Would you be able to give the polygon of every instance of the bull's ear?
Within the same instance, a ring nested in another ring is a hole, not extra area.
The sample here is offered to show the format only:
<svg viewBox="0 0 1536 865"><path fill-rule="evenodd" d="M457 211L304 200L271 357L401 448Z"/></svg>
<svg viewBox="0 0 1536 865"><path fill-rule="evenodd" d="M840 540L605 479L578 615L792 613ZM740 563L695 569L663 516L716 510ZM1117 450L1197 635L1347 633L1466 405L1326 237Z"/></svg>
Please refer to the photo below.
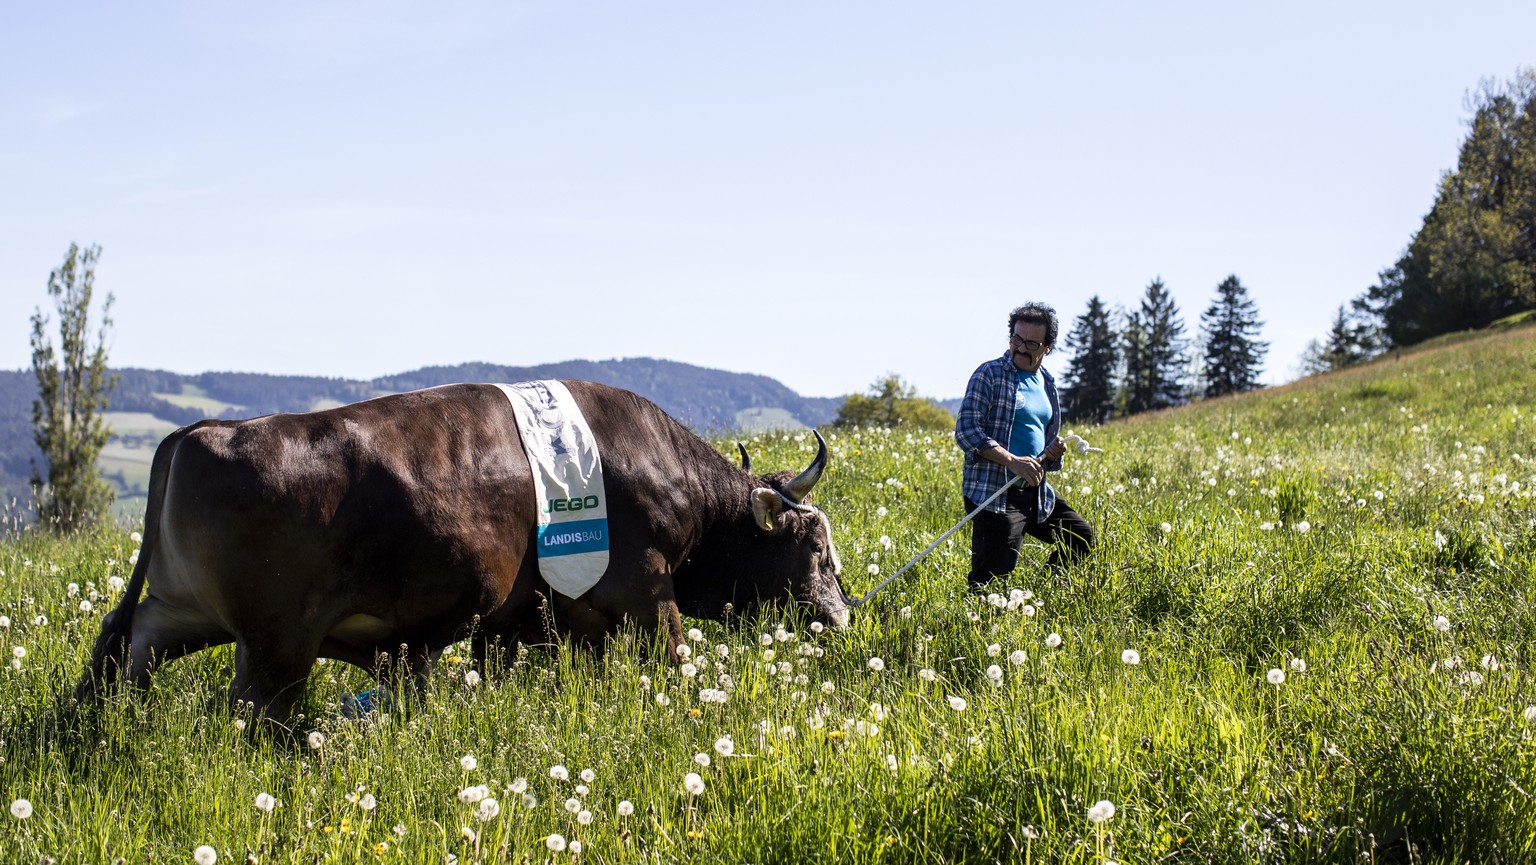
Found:
<svg viewBox="0 0 1536 865"><path fill-rule="evenodd" d="M778 492L772 489L760 487L752 490L751 497L754 518L758 527L768 534L777 534L783 527L779 520L785 506Z"/></svg>

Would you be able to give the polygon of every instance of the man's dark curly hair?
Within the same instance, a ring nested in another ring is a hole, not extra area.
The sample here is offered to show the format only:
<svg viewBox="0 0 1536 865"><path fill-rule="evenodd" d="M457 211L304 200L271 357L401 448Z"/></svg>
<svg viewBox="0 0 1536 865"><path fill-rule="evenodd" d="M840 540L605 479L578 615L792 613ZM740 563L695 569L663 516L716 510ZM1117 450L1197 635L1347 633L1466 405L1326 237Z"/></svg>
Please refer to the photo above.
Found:
<svg viewBox="0 0 1536 865"><path fill-rule="evenodd" d="M1015 308L1010 315L1008 325L1010 338L1013 333L1015 325L1021 321L1030 324L1044 325L1047 329L1045 345L1054 345L1058 334L1058 322L1054 308L1046 304L1031 302Z"/></svg>

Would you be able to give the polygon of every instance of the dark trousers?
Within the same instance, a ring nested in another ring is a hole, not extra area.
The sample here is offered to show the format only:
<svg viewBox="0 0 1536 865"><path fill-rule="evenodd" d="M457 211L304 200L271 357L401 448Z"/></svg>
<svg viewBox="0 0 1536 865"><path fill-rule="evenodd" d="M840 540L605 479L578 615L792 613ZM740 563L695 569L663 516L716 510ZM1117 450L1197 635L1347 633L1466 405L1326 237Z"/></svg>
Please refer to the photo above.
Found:
<svg viewBox="0 0 1536 865"><path fill-rule="evenodd" d="M1024 489L1015 486L1005 495L1006 511L1002 513L983 510L972 521L972 558L968 580L974 587L1013 572L1025 534L1054 546L1047 564L1054 568L1064 567L1090 551L1096 538L1092 526L1058 495L1052 512L1042 522L1034 519L1038 506L1038 492L1036 488ZM976 503L965 498L966 514L976 509Z"/></svg>

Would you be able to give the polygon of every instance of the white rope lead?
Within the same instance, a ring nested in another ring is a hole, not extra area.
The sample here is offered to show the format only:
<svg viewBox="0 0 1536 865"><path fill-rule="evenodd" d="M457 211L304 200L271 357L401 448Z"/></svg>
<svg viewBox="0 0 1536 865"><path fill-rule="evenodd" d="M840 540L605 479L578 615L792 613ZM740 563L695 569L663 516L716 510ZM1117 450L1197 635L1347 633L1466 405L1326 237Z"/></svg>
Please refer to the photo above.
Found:
<svg viewBox="0 0 1536 865"><path fill-rule="evenodd" d="M847 609L854 609L861 606L877 593L925 558L941 543L951 535L969 522L981 511L1003 494L1022 478L1016 475L953 526L937 538L911 560L874 588L857 598L844 596ZM1079 454L1102 453L1102 448L1091 447L1087 441L1077 434L1070 434L1062 440L1072 445Z"/></svg>

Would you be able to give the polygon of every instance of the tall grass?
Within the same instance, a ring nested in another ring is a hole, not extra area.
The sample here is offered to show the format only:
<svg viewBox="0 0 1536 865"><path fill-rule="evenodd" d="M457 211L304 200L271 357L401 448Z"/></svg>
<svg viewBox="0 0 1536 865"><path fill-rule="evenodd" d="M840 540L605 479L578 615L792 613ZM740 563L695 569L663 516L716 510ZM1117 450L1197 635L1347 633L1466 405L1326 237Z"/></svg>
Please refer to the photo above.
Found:
<svg viewBox="0 0 1536 865"><path fill-rule="evenodd" d="M223 704L232 662L227 648L194 655L162 670L147 697L117 696L100 713L75 713L66 700L134 546L125 531L57 539L21 531L0 546L4 662L0 670L0 804L30 801L29 818L0 814L0 862L186 861L205 843L225 862L409 861L1036 862L1519 862L1536 860L1536 691L1530 680L1536 601L1536 331L1527 327L1240 397L1080 431L1105 453L1071 458L1055 485L1101 532L1096 554L1064 574L1048 572L1036 545L990 599L963 592L968 553L964 531L859 611L849 631L821 634L773 611L732 628L698 621L693 674L646 660L648 637L626 633L604 654L524 649L472 677L465 645L447 652L424 695L363 723L342 719L338 703L369 680L339 663L318 664L295 737L249 736ZM834 521L849 591L867 591L960 517L958 451L947 437L867 431L832 435L833 466L816 494ZM754 465L803 465L813 445L806 435L756 437ZM1088 810L1106 799L1115 816L1092 824ZM683 787L690 772L704 783L697 796ZM255 805L262 792L278 802L270 814Z"/></svg>

